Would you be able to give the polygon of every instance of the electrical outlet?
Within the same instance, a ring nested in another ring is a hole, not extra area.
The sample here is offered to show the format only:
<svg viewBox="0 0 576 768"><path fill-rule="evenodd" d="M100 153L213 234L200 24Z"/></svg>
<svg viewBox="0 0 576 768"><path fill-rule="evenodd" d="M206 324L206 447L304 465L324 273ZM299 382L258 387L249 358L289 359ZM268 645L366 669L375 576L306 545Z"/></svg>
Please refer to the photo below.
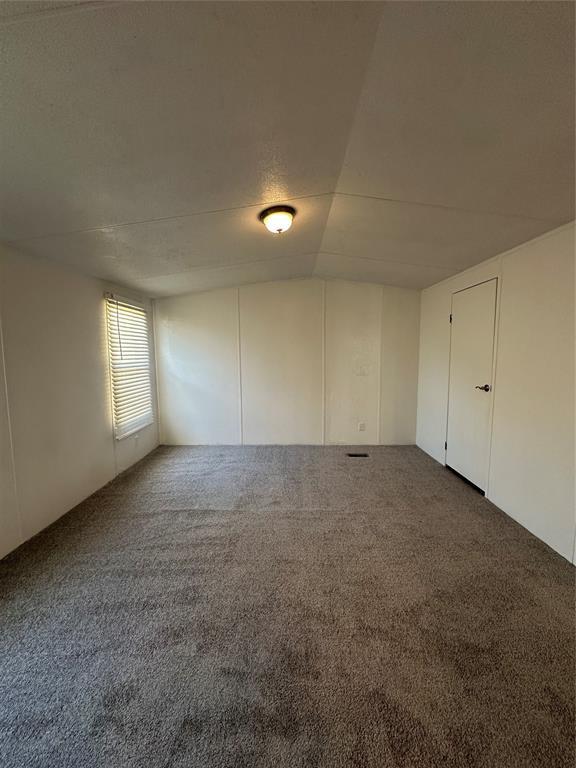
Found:
<svg viewBox="0 0 576 768"><path fill-rule="evenodd" d="M358 431L361 432L366 431L366 423L364 422L358 422Z"/></svg>

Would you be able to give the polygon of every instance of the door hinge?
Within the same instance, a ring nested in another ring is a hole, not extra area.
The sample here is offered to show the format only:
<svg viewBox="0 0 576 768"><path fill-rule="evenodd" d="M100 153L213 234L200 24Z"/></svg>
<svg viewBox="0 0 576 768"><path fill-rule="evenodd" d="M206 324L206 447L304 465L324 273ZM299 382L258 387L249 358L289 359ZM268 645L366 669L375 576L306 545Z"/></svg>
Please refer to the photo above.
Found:
<svg viewBox="0 0 576 768"><path fill-rule="evenodd" d="M446 441L444 445L446 451L447 448L447 443Z"/></svg>
<svg viewBox="0 0 576 768"><path fill-rule="evenodd" d="M452 323L453 318L452 313L449 316L449 322Z"/></svg>

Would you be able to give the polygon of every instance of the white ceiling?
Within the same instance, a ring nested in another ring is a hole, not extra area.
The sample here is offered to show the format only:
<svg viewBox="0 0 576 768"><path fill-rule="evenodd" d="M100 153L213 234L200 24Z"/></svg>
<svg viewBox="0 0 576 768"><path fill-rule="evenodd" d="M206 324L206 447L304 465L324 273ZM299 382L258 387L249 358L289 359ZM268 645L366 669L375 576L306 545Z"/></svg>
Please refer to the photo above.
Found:
<svg viewBox="0 0 576 768"><path fill-rule="evenodd" d="M23 252L60 261L82 271L159 296L249 282L316 274L419 288L435 282L574 218L574 7L573 3L437 2L161 2L0 2L0 238ZM283 236L271 236L256 218L264 204L292 201L298 211L293 228Z"/></svg>

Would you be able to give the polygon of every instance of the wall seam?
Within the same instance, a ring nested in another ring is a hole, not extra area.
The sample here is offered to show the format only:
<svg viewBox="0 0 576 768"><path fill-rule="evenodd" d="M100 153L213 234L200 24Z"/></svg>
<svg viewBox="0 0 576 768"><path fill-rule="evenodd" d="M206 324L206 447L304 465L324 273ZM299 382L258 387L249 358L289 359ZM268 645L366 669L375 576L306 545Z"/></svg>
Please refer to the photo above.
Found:
<svg viewBox="0 0 576 768"><path fill-rule="evenodd" d="M490 415L490 423L488 449L487 474L485 494L486 498L490 500L490 490L492 470L492 453L494 428L495 410L497 391L496 383L497 377L498 351L498 347L500 331L500 316L501 298L503 294L502 264L500 261L500 274L496 279L496 299L494 328L493 347L492 374L492 397Z"/></svg>
<svg viewBox="0 0 576 768"><path fill-rule="evenodd" d="M380 301L379 342L379 348L378 352L379 356L378 375L378 389L377 412L377 444L382 445L381 415L382 407L382 398L383 394L382 387L382 378L383 358L382 349L384 337L384 330L383 326L384 322L384 303L385 297L384 286L380 286Z"/></svg>
<svg viewBox="0 0 576 768"><path fill-rule="evenodd" d="M155 396L157 426L158 444L163 444L164 433L162 422L162 418L160 408L160 404L159 389L160 385L158 359L158 348L156 326L157 313L156 300L152 298L150 301L152 329L151 337L153 348L153 368L154 374Z"/></svg>
<svg viewBox="0 0 576 768"><path fill-rule="evenodd" d="M0 312L0 343L1 357L0 362L4 377L4 389L10 451L10 459L11 463L17 527L19 539L18 546L25 541L19 490L16 471L16 467L12 420L8 387L8 376L6 364L2 317Z"/></svg>
<svg viewBox="0 0 576 768"><path fill-rule="evenodd" d="M237 305L237 348L238 370L238 387L239 409L239 419L240 441L240 445L244 445L243 405L243 394L242 371L241 337L241 322L240 299L240 287L237 287L236 291Z"/></svg>
<svg viewBox="0 0 576 768"><path fill-rule="evenodd" d="M322 280L322 332L321 336L322 342L322 422L322 445L326 446L326 410L327 406L326 399L326 317L326 280Z"/></svg>

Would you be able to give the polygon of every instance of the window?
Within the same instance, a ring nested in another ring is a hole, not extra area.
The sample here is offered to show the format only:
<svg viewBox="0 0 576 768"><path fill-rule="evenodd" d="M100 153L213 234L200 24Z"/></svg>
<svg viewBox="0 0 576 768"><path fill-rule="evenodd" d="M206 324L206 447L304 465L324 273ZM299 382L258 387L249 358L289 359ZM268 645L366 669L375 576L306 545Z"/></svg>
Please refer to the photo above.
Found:
<svg viewBox="0 0 576 768"><path fill-rule="evenodd" d="M152 400L148 319L146 310L141 305L114 295L108 294L106 300L107 327L113 411L114 431L116 439L121 439L152 423L154 419Z"/></svg>

